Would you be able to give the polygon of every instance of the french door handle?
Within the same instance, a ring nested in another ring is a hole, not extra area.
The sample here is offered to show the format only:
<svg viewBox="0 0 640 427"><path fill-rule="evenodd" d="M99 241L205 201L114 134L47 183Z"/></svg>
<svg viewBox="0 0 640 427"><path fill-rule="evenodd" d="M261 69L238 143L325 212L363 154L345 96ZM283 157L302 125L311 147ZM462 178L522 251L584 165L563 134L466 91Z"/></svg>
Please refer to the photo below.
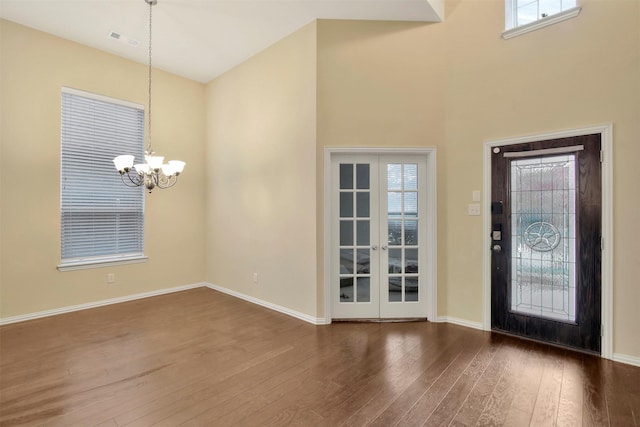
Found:
<svg viewBox="0 0 640 427"><path fill-rule="evenodd" d="M387 245L382 245L381 249L383 250L387 250Z"/></svg>
<svg viewBox="0 0 640 427"><path fill-rule="evenodd" d="M377 250L378 248L378 246L376 245L372 245L372 250Z"/></svg>

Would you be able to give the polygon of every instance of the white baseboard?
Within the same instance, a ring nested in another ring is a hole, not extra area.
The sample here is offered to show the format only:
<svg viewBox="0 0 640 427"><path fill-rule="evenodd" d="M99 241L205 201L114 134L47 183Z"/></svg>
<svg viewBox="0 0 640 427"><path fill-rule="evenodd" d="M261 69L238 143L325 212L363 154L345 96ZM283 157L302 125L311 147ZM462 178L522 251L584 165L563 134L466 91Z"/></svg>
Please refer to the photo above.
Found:
<svg viewBox="0 0 640 427"><path fill-rule="evenodd" d="M455 324L461 326L467 327L480 330L484 330L482 322L476 322L458 318L447 316L438 316L436 322L442 322Z"/></svg>
<svg viewBox="0 0 640 427"><path fill-rule="evenodd" d="M640 357L631 356L623 354L618 353L614 353L612 359L613 361L627 364L635 366L640 367Z"/></svg>
<svg viewBox="0 0 640 427"><path fill-rule="evenodd" d="M463 319L445 316L440 316L437 318L437 322L443 322L450 323L462 326L476 329L480 330L484 330L482 322L475 322ZM611 360L618 362L640 367L640 357L632 356L624 354L618 353L614 353Z"/></svg>
<svg viewBox="0 0 640 427"><path fill-rule="evenodd" d="M204 285L211 289L230 295L261 306L290 316L315 325L323 325L332 323L323 318L314 317L304 313L266 301L250 296L213 284L208 283Z"/></svg>
<svg viewBox="0 0 640 427"><path fill-rule="evenodd" d="M171 293L207 286L205 283L197 283L193 284L170 288L163 289L142 293L93 302L43 311L22 315L0 318L0 325L4 325L56 315L93 308L151 297Z"/></svg>
<svg viewBox="0 0 640 427"><path fill-rule="evenodd" d="M22 315L0 318L0 326L30 320L88 309L172 293L202 287L206 287L293 317L315 325L326 325L331 323L330 319L316 317L253 297L219 286L209 283L202 282L193 284L163 289L115 298L38 312ZM479 330L484 330L482 323L448 316L438 316L436 322L450 323ZM640 357L618 353L614 353L612 360L618 362L640 367Z"/></svg>

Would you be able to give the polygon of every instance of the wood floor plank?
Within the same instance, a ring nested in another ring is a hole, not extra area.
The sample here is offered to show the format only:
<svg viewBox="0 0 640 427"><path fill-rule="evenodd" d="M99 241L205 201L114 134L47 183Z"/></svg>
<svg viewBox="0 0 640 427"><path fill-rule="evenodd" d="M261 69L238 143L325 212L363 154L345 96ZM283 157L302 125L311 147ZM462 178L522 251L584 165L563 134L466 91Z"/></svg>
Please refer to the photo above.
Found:
<svg viewBox="0 0 640 427"><path fill-rule="evenodd" d="M640 414L640 368L513 338L449 324L428 323L338 323L319 327L206 288L202 288L0 327L0 426L98 426L102 427L199 425L232 426L332 426L479 425L638 426Z"/></svg>
<svg viewBox="0 0 640 427"><path fill-rule="evenodd" d="M422 417L431 413L431 405L440 401L439 397L448 390L447 384L457 379L479 351L476 346L483 342L482 338L478 336L464 342L458 342L431 364L424 374L419 377L402 393L396 397L392 404L387 407L370 425L375 426L386 426L401 423L405 425L422 425Z"/></svg>
<svg viewBox="0 0 640 427"><path fill-rule="evenodd" d="M604 374L600 360L590 356L583 357L583 368L584 372L583 383L583 426L609 426L609 418L605 395L605 381Z"/></svg>
<svg viewBox="0 0 640 427"><path fill-rule="evenodd" d="M514 399L520 386L521 374L524 371L532 352L531 346L525 345L521 347L509 347L505 349L511 353L508 358L499 380L486 402L485 407L477 420L476 425L481 426L495 426L504 425L506 421Z"/></svg>
<svg viewBox="0 0 640 427"><path fill-rule="evenodd" d="M495 340L493 343L497 348L496 354L491 362L468 396L465 402L460 407L454 417L451 425L464 426L471 426L475 425L486 405L489 398L500 378L510 357L509 348L522 345L523 341L501 335L497 335L491 338Z"/></svg>
<svg viewBox="0 0 640 427"><path fill-rule="evenodd" d="M392 404L399 394L406 392L416 379L423 375L433 362L438 360L451 350L449 342L442 334L429 335L429 339L421 340L420 346L415 349L417 355L409 353L407 361L402 360L382 373L379 377L359 390L337 407L335 414L326 409L322 414L325 418L338 424L339 420L343 426L357 426L366 425L376 418ZM451 329L449 340L459 331Z"/></svg>
<svg viewBox="0 0 640 427"><path fill-rule="evenodd" d="M637 414L640 409L639 399L640 395L640 381L634 380L632 372L635 370L628 366L615 366L614 362L601 360L600 363L603 367L605 374L605 396L609 418L610 425L615 426L638 426Z"/></svg>
<svg viewBox="0 0 640 427"><path fill-rule="evenodd" d="M564 351L553 347L544 359L544 368L536 401L533 412L531 424L538 426L551 426L555 425L558 415L558 411L563 377L563 357Z"/></svg>
<svg viewBox="0 0 640 427"><path fill-rule="evenodd" d="M472 391L500 349L500 344L494 342L479 351L466 369L462 373L457 380L443 397L438 405L429 416L425 418L423 425L432 426L442 426L449 425L456 415L459 410L464 404Z"/></svg>
<svg viewBox="0 0 640 427"><path fill-rule="evenodd" d="M561 388L556 425L569 427L574 426L583 426L582 418L583 400L583 384L582 355L573 352L565 351L562 377Z"/></svg>

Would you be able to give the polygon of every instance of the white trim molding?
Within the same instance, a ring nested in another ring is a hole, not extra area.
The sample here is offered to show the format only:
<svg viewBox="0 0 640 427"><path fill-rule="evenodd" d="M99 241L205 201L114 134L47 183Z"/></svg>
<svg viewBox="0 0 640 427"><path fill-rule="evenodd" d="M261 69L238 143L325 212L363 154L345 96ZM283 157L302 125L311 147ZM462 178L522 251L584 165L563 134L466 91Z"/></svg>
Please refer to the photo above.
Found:
<svg viewBox="0 0 640 427"><path fill-rule="evenodd" d="M100 268L112 266L134 264L147 262L148 257L143 255L138 256L128 257L117 257L97 259L63 263L56 268L61 272L95 268Z"/></svg>
<svg viewBox="0 0 640 427"><path fill-rule="evenodd" d="M614 353L612 359L612 360L616 362L623 363L631 365L638 367L640 367L640 357L636 357L618 353Z"/></svg>
<svg viewBox="0 0 640 427"><path fill-rule="evenodd" d="M521 26L516 27L505 30L502 34L502 38L506 40L546 27L558 23L578 16L581 11L581 7L578 6L558 13Z"/></svg>
<svg viewBox="0 0 640 427"><path fill-rule="evenodd" d="M484 146L483 175L483 190L490 198L491 192L491 152L494 147L569 137L597 134L601 134L602 168L602 238L603 243L601 276L601 318L602 322L601 335L601 357L608 359L613 359L613 274L613 129L613 125L609 123L602 125L537 134L490 141L486 142ZM487 240L483 242L483 328L491 331L491 261L490 240L491 220L490 203L486 202L483 207L483 235Z"/></svg>
<svg viewBox="0 0 640 427"><path fill-rule="evenodd" d="M315 325L323 325L331 323L324 318L317 318L301 312L279 305L254 297L242 293L220 286L209 283L204 285L209 288L229 295L252 303L264 307L290 316Z"/></svg>
<svg viewBox="0 0 640 427"><path fill-rule="evenodd" d="M484 326L482 322L477 322L459 318L447 316L440 316L437 318L437 322L442 323L449 323L461 326L479 330L484 330Z"/></svg>
<svg viewBox="0 0 640 427"><path fill-rule="evenodd" d="M22 315L0 318L0 326L20 322L83 310L130 301L182 291L207 286L203 282L193 284L163 289L120 297L103 300L87 303L48 310Z"/></svg>

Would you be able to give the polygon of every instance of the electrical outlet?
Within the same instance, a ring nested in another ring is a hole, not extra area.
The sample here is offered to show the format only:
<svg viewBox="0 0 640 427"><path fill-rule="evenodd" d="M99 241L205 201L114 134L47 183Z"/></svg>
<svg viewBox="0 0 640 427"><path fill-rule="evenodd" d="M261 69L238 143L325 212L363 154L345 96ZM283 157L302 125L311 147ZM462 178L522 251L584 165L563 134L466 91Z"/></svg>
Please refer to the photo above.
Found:
<svg viewBox="0 0 640 427"><path fill-rule="evenodd" d="M468 215L471 216L479 216L481 215L481 211L480 204L474 203L468 205Z"/></svg>
<svg viewBox="0 0 640 427"><path fill-rule="evenodd" d="M115 274L113 273L108 273L107 276L107 283L111 284L114 283L115 283Z"/></svg>
<svg viewBox="0 0 640 427"><path fill-rule="evenodd" d="M253 282L254 284L258 284L258 273L253 273Z"/></svg>

